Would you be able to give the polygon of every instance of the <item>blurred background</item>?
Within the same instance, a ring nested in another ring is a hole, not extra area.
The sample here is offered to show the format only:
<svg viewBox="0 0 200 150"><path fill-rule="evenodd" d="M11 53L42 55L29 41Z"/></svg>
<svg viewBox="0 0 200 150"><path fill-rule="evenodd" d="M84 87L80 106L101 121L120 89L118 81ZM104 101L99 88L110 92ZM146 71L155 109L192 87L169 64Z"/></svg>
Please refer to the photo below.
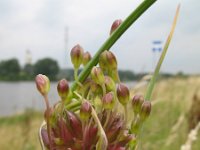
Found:
<svg viewBox="0 0 200 150"><path fill-rule="evenodd" d="M109 36L110 28L114 20L119 19L125 19L143 0L103 0L99 1L95 0L28 0L1 0L0 3L0 118L0 136L5 138L0 139L0 146L2 150L7 150L15 148L17 150L31 150L40 149L37 134L39 126L43 119L43 111L45 106L42 98L36 89L34 82L34 76L40 73L45 74L51 79L51 90L49 96L52 105L59 99L56 91L57 81L63 77L73 82L73 70L70 58L70 50L74 45L79 44L93 55ZM180 149L188 141L188 137L193 128L197 130L192 142L192 149L196 150L200 150L200 128L200 85L200 46L199 42L200 38L200 20L197 16L200 8L200 2L197 0L175 0L171 1L163 0L157 2L139 18L117 42L110 50L115 53L118 61L120 79L130 87L132 96L136 93L145 93L147 80L144 84L140 84L141 79L146 75L153 72L169 32L178 3L181 3L181 10L174 36L170 45L169 50L163 64L158 82L153 94L153 110L152 115L145 125L141 145L141 149L147 150L168 149L175 150Z"/></svg>

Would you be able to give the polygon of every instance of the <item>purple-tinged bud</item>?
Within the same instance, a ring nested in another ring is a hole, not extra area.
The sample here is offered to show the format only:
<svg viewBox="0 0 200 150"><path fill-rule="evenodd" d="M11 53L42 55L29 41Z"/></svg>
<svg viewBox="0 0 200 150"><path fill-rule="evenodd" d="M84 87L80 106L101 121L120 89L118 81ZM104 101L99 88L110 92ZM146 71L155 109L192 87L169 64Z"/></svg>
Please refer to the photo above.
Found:
<svg viewBox="0 0 200 150"><path fill-rule="evenodd" d="M114 54L110 51L106 51L108 50L105 51L100 55L99 60L99 64L101 68L105 71L116 69L117 69L117 60Z"/></svg>
<svg viewBox="0 0 200 150"><path fill-rule="evenodd" d="M35 79L35 82L38 90L43 96L48 94L48 93L50 89L50 82L48 77L44 75L40 74L38 74Z"/></svg>
<svg viewBox="0 0 200 150"><path fill-rule="evenodd" d="M69 84L67 80L65 79L61 79L63 80L60 80L57 86L57 89L58 93L62 100L65 100L67 97L69 93Z"/></svg>
<svg viewBox="0 0 200 150"><path fill-rule="evenodd" d="M98 84L102 85L103 83L104 85L105 81L104 75L100 67L96 67L96 66L92 68L91 72L91 76L92 80Z"/></svg>
<svg viewBox="0 0 200 150"><path fill-rule="evenodd" d="M117 96L120 103L125 106L128 102L129 100L130 94L129 90L127 86L121 83L119 83L117 87Z"/></svg>
<svg viewBox="0 0 200 150"><path fill-rule="evenodd" d="M114 21L111 27L110 31L110 35L121 25L122 21L121 19L118 19Z"/></svg>
<svg viewBox="0 0 200 150"><path fill-rule="evenodd" d="M73 64L75 69L78 69L82 63L83 59L83 55L84 51L82 47L78 44L77 45L73 47L70 54L71 56L71 60Z"/></svg>
<svg viewBox="0 0 200 150"><path fill-rule="evenodd" d="M144 97L141 95L135 95L132 100L132 105L134 113L139 113L141 111L141 107L144 101Z"/></svg>
<svg viewBox="0 0 200 150"><path fill-rule="evenodd" d="M80 111L80 118L85 121L87 121L91 115L92 110L92 106L91 105L88 101L84 101L81 106Z"/></svg>
<svg viewBox="0 0 200 150"><path fill-rule="evenodd" d="M82 62L84 66L91 60L91 56L89 52L85 52L83 55L83 62Z"/></svg>
<svg viewBox="0 0 200 150"><path fill-rule="evenodd" d="M115 97L113 92L108 92L110 93L105 94L102 99L102 101L104 109L111 110L112 110L113 106L114 108L115 101Z"/></svg>
<svg viewBox="0 0 200 150"><path fill-rule="evenodd" d="M70 127L73 129L73 135L80 139L81 137L82 139L82 134L80 134L82 131L82 126L81 122L75 113L71 112L68 111L67 114L68 119Z"/></svg>
<svg viewBox="0 0 200 150"><path fill-rule="evenodd" d="M144 101L141 107L140 116L141 121L142 121L146 120L149 116L151 111L151 102L149 101Z"/></svg>
<svg viewBox="0 0 200 150"><path fill-rule="evenodd" d="M108 92L113 91L115 91L116 88L115 83L111 77L107 76L105 76L105 83L106 89Z"/></svg>

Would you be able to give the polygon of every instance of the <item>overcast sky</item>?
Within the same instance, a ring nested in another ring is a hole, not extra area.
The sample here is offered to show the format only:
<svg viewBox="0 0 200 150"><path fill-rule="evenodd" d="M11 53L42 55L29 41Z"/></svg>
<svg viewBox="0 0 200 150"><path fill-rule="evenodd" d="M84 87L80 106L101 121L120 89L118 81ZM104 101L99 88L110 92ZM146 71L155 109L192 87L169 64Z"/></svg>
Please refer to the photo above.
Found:
<svg viewBox="0 0 200 150"><path fill-rule="evenodd" d="M33 63L42 58L47 57L51 57L59 61L60 66L71 67L69 54L72 47L78 43L86 50L94 54L109 35L110 26L115 19L121 18L123 21L142 0L0 0L0 60L17 57L22 65L25 63L25 53L28 48L31 51ZM177 5L181 1L181 10L176 30L164 63L162 67L162 71L175 73L181 71L188 73L200 73L200 19L199 14L200 4L200 0L158 0L117 42L111 49L117 56L120 69L129 69L136 72L147 71L151 71L154 63L159 54L153 57L152 50L153 46L152 41L161 39L164 43L170 30L170 29Z"/></svg>

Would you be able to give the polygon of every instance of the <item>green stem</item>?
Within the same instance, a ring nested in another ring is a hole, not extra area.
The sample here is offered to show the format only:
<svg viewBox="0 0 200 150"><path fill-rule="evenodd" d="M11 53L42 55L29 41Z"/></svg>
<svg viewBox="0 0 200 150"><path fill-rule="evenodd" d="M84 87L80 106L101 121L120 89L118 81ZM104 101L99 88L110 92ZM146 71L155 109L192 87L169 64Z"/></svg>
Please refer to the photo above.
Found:
<svg viewBox="0 0 200 150"><path fill-rule="evenodd" d="M151 98L152 93L157 77L158 77L161 66L166 55L169 45L173 35L175 29L178 16L180 8L180 3L177 8L176 15L175 15L171 30L166 42L163 50L160 57L156 67L153 75L148 86L147 91L145 96L145 100L150 100Z"/></svg>
<svg viewBox="0 0 200 150"><path fill-rule="evenodd" d="M155 2L158 0L145 0L135 9L136 10L132 12L123 22L111 35L99 49L92 59L88 63L84 68L82 72L80 74L77 80L81 83L86 79L90 72L93 66L94 66L98 63L99 57L102 52L106 50L109 50L113 45L121 36L140 16ZM71 90L74 91L78 85L77 82L73 82L72 87L71 85Z"/></svg>

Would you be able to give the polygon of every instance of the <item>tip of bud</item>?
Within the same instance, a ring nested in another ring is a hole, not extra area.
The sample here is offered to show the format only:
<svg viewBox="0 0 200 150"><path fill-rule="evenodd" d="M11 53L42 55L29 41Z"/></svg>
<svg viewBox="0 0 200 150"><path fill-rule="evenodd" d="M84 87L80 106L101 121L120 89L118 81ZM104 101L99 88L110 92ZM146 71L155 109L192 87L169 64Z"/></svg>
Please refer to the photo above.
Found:
<svg viewBox="0 0 200 150"><path fill-rule="evenodd" d="M43 96L47 94L48 94L50 87L50 82L48 77L44 75L40 74L38 74L35 79L36 86L38 90Z"/></svg>
<svg viewBox="0 0 200 150"><path fill-rule="evenodd" d="M82 63L84 50L83 49L78 43L77 45L73 47L70 54L72 63L73 63L74 67L74 68L78 69Z"/></svg>
<svg viewBox="0 0 200 150"><path fill-rule="evenodd" d="M121 19L118 19L114 21L111 27L110 31L110 35L121 25L122 21Z"/></svg>
<svg viewBox="0 0 200 150"><path fill-rule="evenodd" d="M119 101L122 105L126 105L127 104L129 100L130 94L129 90L127 86L121 83L119 83L117 87L117 96Z"/></svg>
<svg viewBox="0 0 200 150"><path fill-rule="evenodd" d="M146 120L149 116L151 111L151 102L149 101L144 101L141 107L140 116L140 117L142 121Z"/></svg>
<svg viewBox="0 0 200 150"><path fill-rule="evenodd" d="M57 89L58 93L62 100L65 100L67 97L69 93L69 84L67 80L65 79L61 79L63 80L60 80L57 86Z"/></svg>

